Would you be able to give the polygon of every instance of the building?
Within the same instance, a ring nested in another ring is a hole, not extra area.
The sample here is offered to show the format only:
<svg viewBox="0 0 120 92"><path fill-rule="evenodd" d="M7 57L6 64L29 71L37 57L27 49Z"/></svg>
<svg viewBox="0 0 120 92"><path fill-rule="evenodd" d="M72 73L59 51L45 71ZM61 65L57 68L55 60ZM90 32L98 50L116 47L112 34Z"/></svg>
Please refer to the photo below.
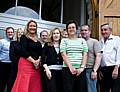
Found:
<svg viewBox="0 0 120 92"><path fill-rule="evenodd" d="M1 34L0 37L2 38L4 33L3 29L9 26L11 26L15 28L16 29L20 27L25 27L26 23L31 19L34 19L36 22L37 20L39 32L38 33L44 29L49 30L53 28L54 27L58 27L62 29L65 27L65 24L68 20L73 19L77 20L79 22L79 26L83 24L92 24L93 16L92 8L93 9L92 5L94 0L58 0L2 0L0 4L0 30Z"/></svg>

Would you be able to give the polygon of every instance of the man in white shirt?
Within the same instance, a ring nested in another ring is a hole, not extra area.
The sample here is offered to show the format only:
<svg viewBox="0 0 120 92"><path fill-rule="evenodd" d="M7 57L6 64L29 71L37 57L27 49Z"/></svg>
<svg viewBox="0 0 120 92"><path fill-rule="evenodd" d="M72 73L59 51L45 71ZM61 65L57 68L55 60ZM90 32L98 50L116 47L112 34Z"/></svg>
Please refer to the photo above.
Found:
<svg viewBox="0 0 120 92"><path fill-rule="evenodd" d="M100 40L100 44L102 48L103 54L101 62L101 69L100 69L103 76L102 80L100 80L104 82L103 83L101 86L103 86L100 88L102 88L101 92L110 92L110 88L111 90L111 92L120 92L120 73L119 69L120 61L120 38L117 36L113 36L112 33L112 27L107 23L102 25L101 26L101 31L102 39Z"/></svg>

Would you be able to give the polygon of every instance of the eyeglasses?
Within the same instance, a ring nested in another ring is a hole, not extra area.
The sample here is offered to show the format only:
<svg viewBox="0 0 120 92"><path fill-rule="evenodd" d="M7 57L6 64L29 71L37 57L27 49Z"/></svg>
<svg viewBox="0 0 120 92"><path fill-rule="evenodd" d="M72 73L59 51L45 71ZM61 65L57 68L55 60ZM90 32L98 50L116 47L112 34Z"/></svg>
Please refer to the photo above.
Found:
<svg viewBox="0 0 120 92"><path fill-rule="evenodd" d="M77 27L72 26L74 27L68 27L68 29L75 29Z"/></svg>
<svg viewBox="0 0 120 92"><path fill-rule="evenodd" d="M102 28L101 31L105 31L109 29L106 28Z"/></svg>

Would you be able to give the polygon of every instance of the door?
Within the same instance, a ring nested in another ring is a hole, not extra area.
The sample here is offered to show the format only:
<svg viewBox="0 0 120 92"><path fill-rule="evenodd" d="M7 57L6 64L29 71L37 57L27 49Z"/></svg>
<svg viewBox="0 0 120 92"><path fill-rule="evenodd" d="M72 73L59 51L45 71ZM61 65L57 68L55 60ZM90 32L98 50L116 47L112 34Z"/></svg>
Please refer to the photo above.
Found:
<svg viewBox="0 0 120 92"><path fill-rule="evenodd" d="M112 25L113 30L113 34L115 35L119 35L120 37L120 0L99 0L99 29L100 29L100 25L104 23L110 23L111 27ZM99 37L100 35L100 31L99 32Z"/></svg>

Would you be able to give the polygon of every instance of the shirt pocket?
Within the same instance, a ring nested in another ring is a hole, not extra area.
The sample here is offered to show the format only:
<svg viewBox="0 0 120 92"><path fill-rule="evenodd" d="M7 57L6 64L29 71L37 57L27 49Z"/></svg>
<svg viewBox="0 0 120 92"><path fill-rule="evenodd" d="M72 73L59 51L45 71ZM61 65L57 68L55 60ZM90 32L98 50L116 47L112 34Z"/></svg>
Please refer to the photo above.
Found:
<svg viewBox="0 0 120 92"><path fill-rule="evenodd" d="M112 53L112 52L114 48L113 46L108 46L104 48L104 52L106 53L110 53L108 54Z"/></svg>

